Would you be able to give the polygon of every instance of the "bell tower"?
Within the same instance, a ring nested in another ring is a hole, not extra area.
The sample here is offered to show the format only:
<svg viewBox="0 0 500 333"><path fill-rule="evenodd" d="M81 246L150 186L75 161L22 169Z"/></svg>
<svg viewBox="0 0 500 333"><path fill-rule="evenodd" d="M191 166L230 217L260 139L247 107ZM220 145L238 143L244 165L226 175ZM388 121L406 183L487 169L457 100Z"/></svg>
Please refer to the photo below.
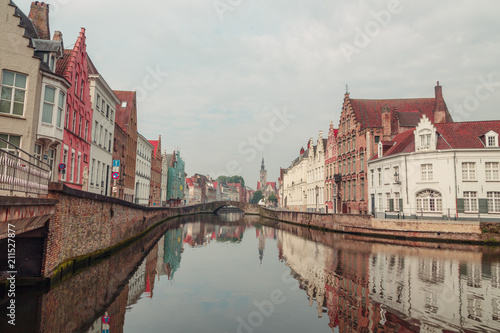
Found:
<svg viewBox="0 0 500 333"><path fill-rule="evenodd" d="M262 161L260 173L260 186L263 191L265 187L266 186L267 178L267 170L265 170L264 159L263 157L262 160Z"/></svg>

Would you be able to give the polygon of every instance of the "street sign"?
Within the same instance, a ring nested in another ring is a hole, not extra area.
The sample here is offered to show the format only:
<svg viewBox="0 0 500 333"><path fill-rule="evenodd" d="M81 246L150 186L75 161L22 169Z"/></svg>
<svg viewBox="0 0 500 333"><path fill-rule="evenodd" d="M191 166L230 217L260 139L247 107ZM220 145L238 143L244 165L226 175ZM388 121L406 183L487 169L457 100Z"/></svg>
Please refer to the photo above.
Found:
<svg viewBox="0 0 500 333"><path fill-rule="evenodd" d="M64 170L66 168L66 164L62 163L59 164L59 169L62 170Z"/></svg>
<svg viewBox="0 0 500 333"><path fill-rule="evenodd" d="M112 192L115 193L117 192L117 187L115 186L116 187L112 187Z"/></svg>
<svg viewBox="0 0 500 333"><path fill-rule="evenodd" d="M112 172L119 172L119 167L113 167L112 170Z"/></svg>
<svg viewBox="0 0 500 333"><path fill-rule="evenodd" d="M112 175L113 180L114 179L118 179L119 177L119 173L117 172L113 172Z"/></svg>
<svg viewBox="0 0 500 333"><path fill-rule="evenodd" d="M113 167L120 167L120 160L113 160Z"/></svg>

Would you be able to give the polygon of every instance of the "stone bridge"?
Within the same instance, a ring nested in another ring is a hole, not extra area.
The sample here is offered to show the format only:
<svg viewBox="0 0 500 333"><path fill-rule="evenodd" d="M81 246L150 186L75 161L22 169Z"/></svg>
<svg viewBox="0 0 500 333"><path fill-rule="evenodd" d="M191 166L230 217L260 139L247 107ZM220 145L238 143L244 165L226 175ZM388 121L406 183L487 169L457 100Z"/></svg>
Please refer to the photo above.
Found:
<svg viewBox="0 0 500 333"><path fill-rule="evenodd" d="M248 215L260 215L260 206L256 204L240 202L232 201L216 201L208 203L189 206L179 208L180 215L185 215L207 213L217 213L220 209L224 207L233 206L238 208Z"/></svg>

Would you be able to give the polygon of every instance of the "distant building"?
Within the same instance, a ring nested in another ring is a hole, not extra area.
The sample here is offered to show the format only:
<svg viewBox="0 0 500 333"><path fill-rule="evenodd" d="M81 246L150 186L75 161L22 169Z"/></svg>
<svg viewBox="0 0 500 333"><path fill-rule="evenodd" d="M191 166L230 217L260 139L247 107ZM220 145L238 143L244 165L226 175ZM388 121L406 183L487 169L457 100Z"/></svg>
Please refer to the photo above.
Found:
<svg viewBox="0 0 500 333"><path fill-rule="evenodd" d="M262 161L260 173L260 180L257 184L257 191L261 191L266 199L272 193L276 195L277 194L276 187L276 182L267 182L267 171L265 168L264 162L264 158L262 158Z"/></svg>
<svg viewBox="0 0 500 333"><path fill-rule="evenodd" d="M197 184L199 183L195 182L190 178L186 178L186 183L189 189L189 203L192 205L200 204L202 199L201 198L202 194L201 193L201 187Z"/></svg>
<svg viewBox="0 0 500 333"><path fill-rule="evenodd" d="M135 190L135 175L136 165L137 143L137 116L136 91L117 91L113 91L120 101L120 102L116 107L116 123L126 134L127 138L125 148L125 165L123 174L120 174L120 178L123 178L124 200L131 202L134 202Z"/></svg>
<svg viewBox="0 0 500 333"><path fill-rule="evenodd" d="M150 205L150 194L152 167L152 158L154 147L144 136L138 133L137 140L136 168L135 175L135 197L134 202L139 205L148 206Z"/></svg>
<svg viewBox="0 0 500 333"><path fill-rule="evenodd" d="M172 207L182 205L184 196L185 176L185 164L180 155L180 153L178 150L173 152L173 154L167 154L168 164L169 165L167 187L167 199L168 205Z"/></svg>
<svg viewBox="0 0 500 333"><path fill-rule="evenodd" d="M161 178L161 185L160 183L161 191L161 205L162 207L166 207L167 203L167 192L168 172L168 161L166 151L164 151L162 155L162 159Z"/></svg>
<svg viewBox="0 0 500 333"><path fill-rule="evenodd" d="M500 149L499 145L500 121L488 121L445 123L433 124L424 114L415 128L398 134L391 140L378 142L377 153L368 163L369 196L369 212L379 217L386 217L440 219L456 219L475 220L480 216L483 220L500 221Z"/></svg>
<svg viewBox="0 0 500 333"><path fill-rule="evenodd" d="M331 122L329 129L328 137L325 152L325 204L327 212L337 213L337 186L335 182L335 176L338 172L336 162L338 153L337 152L337 138L338 130L333 128L333 122Z"/></svg>
<svg viewBox="0 0 500 333"><path fill-rule="evenodd" d="M305 150L301 147L299 156L291 164L284 173L283 178L283 207L289 209L297 211L306 211L307 207L306 197L305 193L307 184L307 174L308 158L310 150Z"/></svg>
<svg viewBox="0 0 500 333"><path fill-rule="evenodd" d="M126 155L126 149L127 141L128 137L126 132L115 122L114 129L113 150L112 159L119 161L119 165L118 169L119 175L119 179L112 179L112 196L119 199L124 200L125 190L124 179L125 181L125 166L127 162Z"/></svg>
<svg viewBox="0 0 500 333"><path fill-rule="evenodd" d="M307 172L306 199L307 205L307 211L312 212L325 212L324 188L325 186L325 150L327 143L327 139L323 139L322 135L322 131L320 131L316 146L315 146L311 137L308 145L309 155L308 153Z"/></svg>
<svg viewBox="0 0 500 333"><path fill-rule="evenodd" d="M152 152L151 159L151 174L150 195L149 206L161 206L161 181L162 167L161 144L161 136L159 136L158 140L150 140L149 143L153 145L154 148Z"/></svg>

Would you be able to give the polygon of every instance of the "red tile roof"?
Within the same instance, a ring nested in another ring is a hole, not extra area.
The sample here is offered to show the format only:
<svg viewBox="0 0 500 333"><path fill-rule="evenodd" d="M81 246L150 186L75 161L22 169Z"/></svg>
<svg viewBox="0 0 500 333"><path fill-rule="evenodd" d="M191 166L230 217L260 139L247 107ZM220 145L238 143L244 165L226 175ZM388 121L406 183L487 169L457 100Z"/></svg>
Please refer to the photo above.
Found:
<svg viewBox="0 0 500 333"><path fill-rule="evenodd" d="M403 127L414 127L419 123L421 115L420 112L416 111L411 111L409 112L397 112L396 116L399 121L399 125Z"/></svg>
<svg viewBox="0 0 500 333"><path fill-rule="evenodd" d="M68 62L70 56L72 51L71 49L65 49L63 52L63 57L57 60L56 65L56 74L64 77L64 76Z"/></svg>
<svg viewBox="0 0 500 333"><path fill-rule="evenodd" d="M115 95L117 96L120 101L120 103L116 106L116 110L115 121L124 131L128 133L127 126L132 110L135 98L135 91L114 91ZM127 105L124 109L122 106L122 102L127 102Z"/></svg>
<svg viewBox="0 0 500 333"><path fill-rule="evenodd" d="M438 135L436 146L436 150L459 149L476 149L485 148L485 134L492 131L500 134L500 120L496 121L486 121L464 122L434 124ZM414 129L410 129L395 136L393 141L397 143L383 155L386 156L402 153L415 152L415 146ZM372 159L378 158L375 155Z"/></svg>
<svg viewBox="0 0 500 333"><path fill-rule="evenodd" d="M420 114L424 114L433 122L434 118L435 98L416 98L412 99L383 99L379 100L365 99L349 99L357 120L361 123L361 128L382 127L381 116L381 109L387 105L391 111L406 112L419 112Z"/></svg>

